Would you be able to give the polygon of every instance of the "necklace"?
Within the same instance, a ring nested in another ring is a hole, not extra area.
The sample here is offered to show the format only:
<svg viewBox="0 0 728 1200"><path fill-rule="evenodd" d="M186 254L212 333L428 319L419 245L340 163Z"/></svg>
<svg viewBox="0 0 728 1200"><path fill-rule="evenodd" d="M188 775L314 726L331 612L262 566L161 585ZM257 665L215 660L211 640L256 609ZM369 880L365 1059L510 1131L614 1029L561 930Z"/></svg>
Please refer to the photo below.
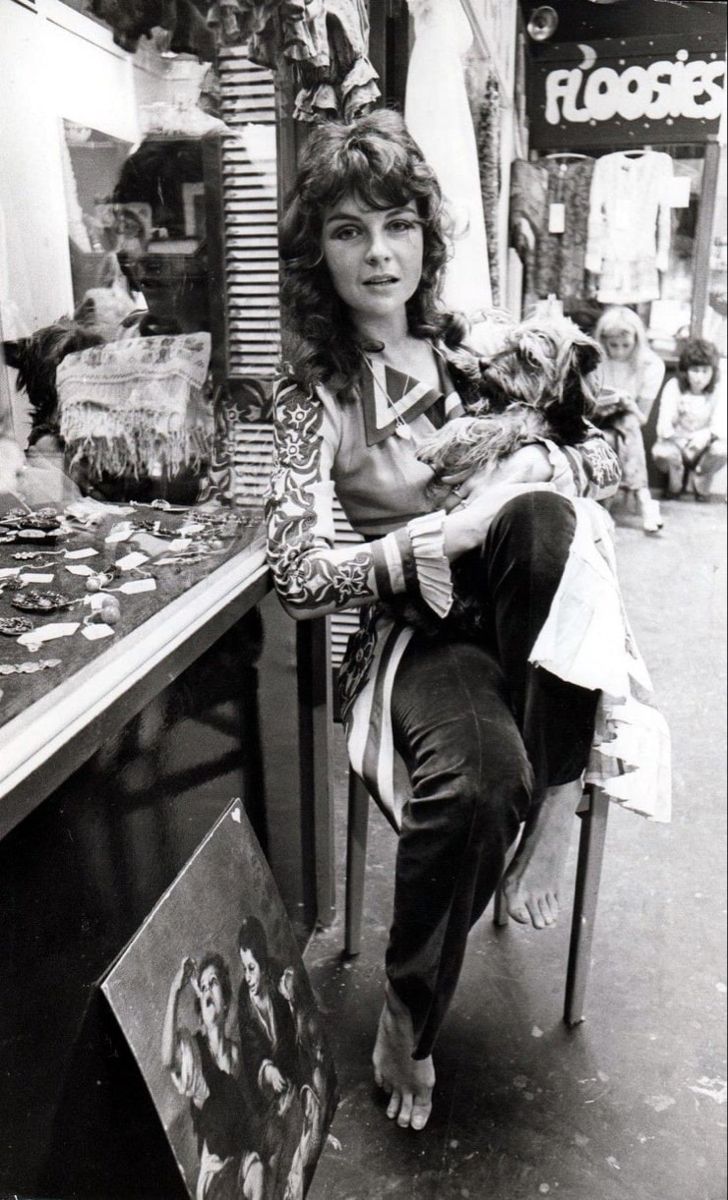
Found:
<svg viewBox="0 0 728 1200"><path fill-rule="evenodd" d="M395 421L395 434L400 438L408 441L412 440L413 435L409 426L399 412L395 404L391 399L386 388L379 380L369 359L365 357L365 361L375 385L394 415ZM406 395L412 382L411 376L407 373L403 395Z"/></svg>

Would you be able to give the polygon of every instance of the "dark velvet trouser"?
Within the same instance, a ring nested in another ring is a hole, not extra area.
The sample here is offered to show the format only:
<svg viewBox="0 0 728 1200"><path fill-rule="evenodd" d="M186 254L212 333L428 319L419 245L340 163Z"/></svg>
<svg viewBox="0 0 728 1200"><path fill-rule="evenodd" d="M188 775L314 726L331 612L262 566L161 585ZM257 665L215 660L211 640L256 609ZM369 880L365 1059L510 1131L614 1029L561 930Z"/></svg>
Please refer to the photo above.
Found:
<svg viewBox="0 0 728 1200"><path fill-rule="evenodd" d="M567 558L576 522L571 504L554 493L532 492L507 503L494 520L481 549L460 562L460 573L477 592L486 614L486 633L476 641L463 639L445 622L441 636L414 634L395 677L392 705L395 744L409 771L413 796L405 806L397 854L393 921L386 958L388 980L413 1017L417 1059L429 1055L457 984L469 931L484 911L503 873L507 850L546 787L575 781L585 768L592 739L597 693L570 685L528 663L528 655L547 616Z"/></svg>

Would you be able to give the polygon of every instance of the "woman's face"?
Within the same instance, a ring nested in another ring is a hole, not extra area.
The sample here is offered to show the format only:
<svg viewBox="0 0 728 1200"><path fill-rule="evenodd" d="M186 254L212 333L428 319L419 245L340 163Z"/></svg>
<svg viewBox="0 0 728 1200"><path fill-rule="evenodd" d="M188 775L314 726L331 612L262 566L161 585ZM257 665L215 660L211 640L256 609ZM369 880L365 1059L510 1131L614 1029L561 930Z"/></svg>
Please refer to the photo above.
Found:
<svg viewBox="0 0 728 1200"><path fill-rule="evenodd" d="M631 331L626 330L621 332L612 334L605 338L605 347L609 358L615 361L626 361L630 356L634 349L636 342L636 335Z"/></svg>
<svg viewBox="0 0 728 1200"><path fill-rule="evenodd" d="M261 977L261 970L257 961L250 950L246 949L240 949L240 957L245 981L249 991L252 996L256 996L259 992Z"/></svg>
<svg viewBox="0 0 728 1200"><path fill-rule="evenodd" d="M225 1007L222 988L217 972L211 964L205 968L199 977L198 984L200 1009L203 1022L208 1027L214 1025L225 1016Z"/></svg>
<svg viewBox="0 0 728 1200"><path fill-rule="evenodd" d="M355 195L345 197L325 212L322 235L322 252L337 294L350 310L354 318L385 318L401 310L417 289L422 273L423 251L423 232L414 201L401 208L375 210L365 207Z"/></svg>
<svg viewBox="0 0 728 1200"><path fill-rule="evenodd" d="M711 381L713 372L713 368L708 364L690 366L687 370L687 377L690 389L693 394L699 394L707 389Z"/></svg>

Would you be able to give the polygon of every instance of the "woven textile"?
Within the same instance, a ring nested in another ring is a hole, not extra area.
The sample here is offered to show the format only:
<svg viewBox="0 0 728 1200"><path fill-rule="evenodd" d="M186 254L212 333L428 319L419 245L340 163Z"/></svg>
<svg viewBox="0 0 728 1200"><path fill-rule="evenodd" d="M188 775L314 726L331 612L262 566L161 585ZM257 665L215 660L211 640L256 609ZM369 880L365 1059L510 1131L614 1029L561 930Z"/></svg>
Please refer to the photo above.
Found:
<svg viewBox="0 0 728 1200"><path fill-rule="evenodd" d="M67 356L58 367L56 379L60 410L60 428L73 464L84 458L94 474L129 475L136 477L165 469L171 474L204 461L211 452L213 425L212 409L204 393L211 351L210 334L204 333L121 340Z"/></svg>

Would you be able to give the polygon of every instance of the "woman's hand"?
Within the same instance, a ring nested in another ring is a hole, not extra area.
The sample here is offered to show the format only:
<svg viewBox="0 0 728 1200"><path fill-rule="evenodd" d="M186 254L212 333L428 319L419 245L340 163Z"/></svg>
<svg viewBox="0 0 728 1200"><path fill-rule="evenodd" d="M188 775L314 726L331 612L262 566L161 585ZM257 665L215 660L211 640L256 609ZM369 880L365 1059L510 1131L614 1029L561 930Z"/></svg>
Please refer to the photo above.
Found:
<svg viewBox="0 0 728 1200"><path fill-rule="evenodd" d="M278 1069L272 1063L268 1063L265 1068L265 1077L266 1081L276 1094L280 1094L284 1092L288 1086L287 1080Z"/></svg>
<svg viewBox="0 0 728 1200"><path fill-rule="evenodd" d="M520 495L536 491L556 491L555 486L547 482L506 482L493 484L473 490L466 500L446 516L444 523L444 552L451 562L464 553L482 544L493 519L505 504Z"/></svg>

